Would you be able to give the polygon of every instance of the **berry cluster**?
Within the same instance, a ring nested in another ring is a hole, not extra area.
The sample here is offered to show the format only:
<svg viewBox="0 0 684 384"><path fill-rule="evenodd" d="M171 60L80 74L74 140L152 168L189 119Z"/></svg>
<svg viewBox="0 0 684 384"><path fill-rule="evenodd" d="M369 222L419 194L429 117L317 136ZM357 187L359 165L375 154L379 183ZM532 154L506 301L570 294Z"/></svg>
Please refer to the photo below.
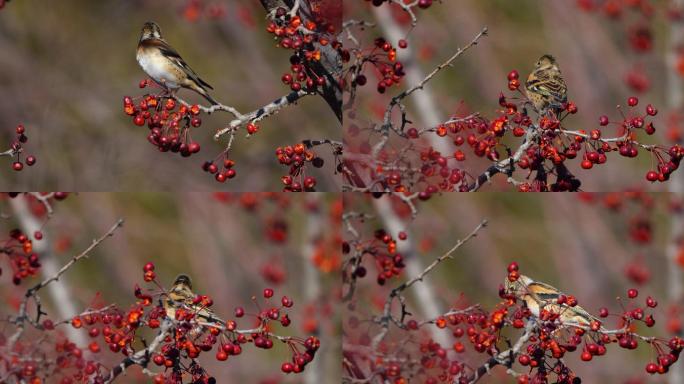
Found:
<svg viewBox="0 0 684 384"><path fill-rule="evenodd" d="M9 232L9 238L3 242L0 252L5 254L8 258L8 262L12 271L12 282L16 285L21 284L22 280L36 275L41 266L39 255L33 252L33 241L18 229L14 229ZM39 241L42 237L42 232L36 232L33 237ZM0 274L3 272L0 267Z"/></svg>
<svg viewBox="0 0 684 384"><path fill-rule="evenodd" d="M601 321L593 320L588 326L571 325L563 321L563 312L552 312L542 309L538 318L533 318L529 308L523 305L518 306L518 297L506 292L502 286L499 294L505 300L502 311L507 312L512 325L517 328L522 328L525 319L532 319L539 322L537 326L538 336L528 343L523 353L519 354L518 361L522 366L529 366L531 373L525 378L518 377L518 383L529 383L546 382L551 373L557 374L557 382L570 384L578 382L574 373L562 360L570 352L581 351L580 359L586 362L606 354L608 344L615 343L622 348L633 350L637 348L640 341L652 347L656 353L656 363L647 363L645 370L651 374L658 373L662 374L667 373L670 366L677 361L680 353L684 346L684 341L676 336L668 340L642 336L636 333L635 326L639 322L649 328L655 325L653 314L647 312L657 306L657 301L650 296L645 299L643 305L637 304L638 290L631 288L627 290L628 305L623 307L622 312L611 315L619 319L620 328L616 330L607 330ZM569 311L580 304L575 297L561 294L549 304L556 304ZM517 263L511 263L508 268L508 280L515 283L520 277ZM611 316L607 308L601 308L598 317L605 318Z"/></svg>
<svg viewBox="0 0 684 384"><path fill-rule="evenodd" d="M13 157L14 161L12 164L12 169L16 171L21 171L24 167L24 163L28 166L33 166L36 162L36 157L32 155L28 155L22 163L21 154L23 150L23 145L28 141L28 137L26 134L26 130L23 125L19 124L15 129L15 138L12 142L8 151L3 152L3 155L9 155Z"/></svg>
<svg viewBox="0 0 684 384"><path fill-rule="evenodd" d="M403 64L397 60L397 53L396 48L382 37L378 37L371 48L357 51L354 56L355 62L348 67L345 78L345 84L349 85L350 91L353 95L357 87L362 87L366 85L368 81L367 75L364 73L366 64L370 64L379 78L376 87L377 92L381 94L385 93L387 89L393 86L398 86L405 75ZM347 50L342 57L343 62L347 63L351 60L351 56ZM400 40L398 44L400 48L406 48L408 43L404 40Z"/></svg>
<svg viewBox="0 0 684 384"><path fill-rule="evenodd" d="M336 27L324 17L319 17L315 20L304 19L298 15L291 15L285 8L279 7L265 30L275 37L278 47L293 51L290 57L290 72L282 74L281 81L290 87L291 91L299 91L303 89L314 93L318 88L326 85L326 77L317 68L321 59L321 49L329 45L332 49L337 50L341 48L341 43L336 40Z"/></svg>
<svg viewBox="0 0 684 384"><path fill-rule="evenodd" d="M234 168L235 164L234 160L228 158L228 152L227 150L220 153L217 158L211 161L205 161L202 166L202 170L206 172L214 175L216 181L222 183L229 179L234 178L237 174ZM215 164L219 163L221 167L221 169Z"/></svg>
<svg viewBox="0 0 684 384"><path fill-rule="evenodd" d="M128 96L124 97L124 112L133 118L133 123L138 126L142 126L146 124L150 131L147 137L148 141L162 152L178 153L184 157L188 157L200 151L200 145L192 140L190 134L190 127L196 128L202 125L202 121L199 116L201 111L198 105L186 106L179 103L174 98L150 94L145 94L136 104L134 99ZM144 88L153 83L149 80L142 80L139 87Z"/></svg>
<svg viewBox="0 0 684 384"><path fill-rule="evenodd" d="M618 152L621 156L633 158L638 156L640 148L650 153L656 163L656 170L649 171L646 175L646 179L651 182L668 180L672 172L677 169L684 154L684 148L678 145L668 147L642 144L637 139L638 132L643 132L647 135L653 135L657 129L649 119L656 115L659 111L649 103L642 112L638 111L639 98L632 96L625 100L628 108L626 112L621 108L622 119L612 123L607 116L600 116L598 120L599 127L588 131L582 130L574 131L566 130L562 124L562 120L569 115L577 113L577 106L571 101L565 105L565 113L558 116L543 116L539 119L538 126L543 132L538 146L531 146L525 155L518 160L518 166L523 169L535 169L535 164L548 160L555 166L559 180L551 189L556 190L577 190L579 181L573 178L565 167L559 167L568 159L574 159L583 151L581 167L586 170L605 163L610 152ZM513 122L520 125L513 128L514 135L521 136L533 123L526 115L523 105L508 102L506 97L502 96L499 104L506 109L506 114L512 117ZM519 90L518 72L514 70L509 73L509 90ZM606 137L605 127L613 125L616 129L612 137ZM523 184L520 189L535 189L542 186Z"/></svg>
<svg viewBox="0 0 684 384"><path fill-rule="evenodd" d="M200 127L202 123L201 114L203 109L198 105L185 105L172 97L166 96L162 93L158 95L154 94L144 94L136 104L134 99L128 96L124 97L124 112L128 115L133 117L133 123L138 126L147 125L150 131L147 137L148 141L162 152L178 153L183 157L188 157L200 152L200 144L191 138L191 129ZM236 176L235 161L228 157L229 150L225 149L213 160L205 161L202 165L202 170L213 175L216 181L222 183ZM247 124L247 130L249 135L256 133L259 128L253 124ZM156 85L150 79L140 81L140 88Z"/></svg>
<svg viewBox="0 0 684 384"><path fill-rule="evenodd" d="M318 156L303 143L299 143L292 146L278 147L275 153L279 163L290 167L288 174L281 178L284 187L283 191L294 192L300 192L304 191L309 192L315 191L316 181L315 177L311 176L306 176L306 166L309 164L315 168L321 168L324 164L324 160Z"/></svg>
<svg viewBox="0 0 684 384"><path fill-rule="evenodd" d="M364 258L370 257L377 270L376 279L377 284L384 285L389 280L400 276L405 266L403 255L397 252L397 240L395 239L383 229L377 229L372 239L364 240L358 239L352 242L344 242L342 245L342 251L344 255L350 255L349 259L351 262L347 263L348 269L344 271L344 281L350 284L354 284L356 279L365 278L368 272L367 268L364 264ZM402 232L398 235L400 242L407 239L406 233Z"/></svg>
<svg viewBox="0 0 684 384"><path fill-rule="evenodd" d="M243 330L239 328L237 320L207 322L200 315L213 306L213 300L207 295L197 295L191 302L174 308L173 317L168 317L169 312L162 303L168 298L169 291L144 290L137 285L134 292L137 302L125 311L112 306L72 318L70 322L72 327L85 330L93 340L89 345L91 353L99 353L101 348L97 341L99 337L111 352L129 356L144 356L165 371L154 376L154 383L182 383L184 377L191 377L193 382L209 383L216 382L205 370L197 359L201 354L213 350L216 346L215 359L225 362L231 356L239 356L246 345L253 344L256 348L269 349L274 348L274 340L288 344L291 355L290 360L282 364L281 370L285 373L301 373L307 364L312 361L320 345L319 340L312 336L302 339L290 336L279 336L271 332L276 321L286 328L292 323L287 312L293 305L293 301L284 295L276 306L271 304L264 308L255 303L258 311L248 314L243 307L237 307L234 312L235 318L252 317L255 328ZM150 347L141 354L137 342L141 337L144 329L160 330L159 344L153 351ZM103 380L112 374L100 365L94 365L82 372L89 380ZM148 262L143 269L143 280L161 287L156 279L155 266ZM274 297L274 291L267 287L263 292L264 299L268 302Z"/></svg>
<svg viewBox="0 0 684 384"><path fill-rule="evenodd" d="M39 383L45 382L43 378L50 377L55 378L55 383L64 384L73 384L82 382L94 372L100 364L95 360L87 357L87 353L72 342L58 335L57 340L48 348L41 349L42 357L34 359L30 357L36 354L36 343L16 342L10 355L0 356L0 362L13 368L10 374L4 378L10 382ZM41 326L47 331L53 331L55 325L47 319ZM59 362L59 364L49 364L48 361Z"/></svg>

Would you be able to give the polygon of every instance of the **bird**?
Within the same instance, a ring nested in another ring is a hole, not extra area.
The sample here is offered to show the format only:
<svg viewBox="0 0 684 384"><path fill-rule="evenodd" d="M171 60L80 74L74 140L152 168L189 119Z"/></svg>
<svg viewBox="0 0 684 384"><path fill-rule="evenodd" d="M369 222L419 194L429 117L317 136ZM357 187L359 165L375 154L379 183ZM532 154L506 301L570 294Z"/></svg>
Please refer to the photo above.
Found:
<svg viewBox="0 0 684 384"><path fill-rule="evenodd" d="M181 87L193 90L205 98L213 105L219 105L219 103L209 95L207 88L213 90L213 87L199 77L189 66L176 50L162 37L160 28L155 22L146 22L143 26L137 49L136 59L144 71L158 84L173 94Z"/></svg>
<svg viewBox="0 0 684 384"><path fill-rule="evenodd" d="M569 326L584 328L591 327L593 322L598 322L599 327L601 322L598 318L591 314L579 305L571 306L565 303L558 304L558 300L560 296L569 297L556 288L545 283L536 281L524 275L520 275L517 280L512 281L507 277L504 282L505 291L524 301L526 306L535 317L540 318L542 311L545 310L552 314L559 314L558 318L561 324Z"/></svg>
<svg viewBox="0 0 684 384"><path fill-rule="evenodd" d="M177 310L182 309L194 315L194 320L199 324L190 333L195 334L200 333L205 327L210 326L221 328L225 326L225 322L214 314L210 309L196 302L195 299L197 296L192 290L192 282L189 276L184 274L179 274L176 278L171 288L166 294L163 300L163 306L168 318L175 319Z"/></svg>
<svg viewBox="0 0 684 384"><path fill-rule="evenodd" d="M534 106L537 112L541 115L546 115L551 111L557 116L560 112L564 110L567 103L567 87L555 58L549 54L545 54L539 58L534 69L529 75L525 85L527 96Z"/></svg>

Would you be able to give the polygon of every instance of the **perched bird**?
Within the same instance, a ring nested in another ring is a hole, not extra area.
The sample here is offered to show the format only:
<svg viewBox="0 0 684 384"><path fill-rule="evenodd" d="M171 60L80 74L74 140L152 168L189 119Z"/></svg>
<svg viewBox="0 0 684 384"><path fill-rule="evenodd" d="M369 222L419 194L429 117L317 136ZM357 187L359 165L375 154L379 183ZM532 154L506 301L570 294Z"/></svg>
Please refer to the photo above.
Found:
<svg viewBox="0 0 684 384"><path fill-rule="evenodd" d="M171 47L161 35L161 31L158 25L153 22L146 22L143 26L140 39L138 45L136 59L144 71L157 83L173 94L181 87L190 89L198 93L208 100L213 105L220 104L208 94L206 88L213 89L208 83L203 80L192 70L175 49Z"/></svg>
<svg viewBox="0 0 684 384"><path fill-rule="evenodd" d="M206 326L212 326L221 327L225 325L225 322L216 316L210 309L195 302L196 295L192 290L192 283L190 277L181 273L176 278L171 289L167 292L166 296L163 300L163 304L167 317L174 319L176 318L176 311L182 309L189 313L193 314L199 326L190 333L197 334Z"/></svg>
<svg viewBox="0 0 684 384"><path fill-rule="evenodd" d="M531 101L537 111L541 115L545 115L549 112L553 112L556 116L564 109L567 102L567 87L560 70L554 57L547 54L541 57L537 62L533 71L529 75L525 85L528 99Z"/></svg>
<svg viewBox="0 0 684 384"><path fill-rule="evenodd" d="M567 304L567 296L556 288L541 282L535 281L525 275L521 275L516 281L512 282L506 277L504 284L506 292L515 296L524 301L527 307L534 316L538 318L541 316L541 312L545 310L552 314L559 314L559 319L562 324L570 326L590 327L592 322L596 321L600 324L600 320L578 305L572 306ZM558 303L559 296L565 296L565 302Z"/></svg>

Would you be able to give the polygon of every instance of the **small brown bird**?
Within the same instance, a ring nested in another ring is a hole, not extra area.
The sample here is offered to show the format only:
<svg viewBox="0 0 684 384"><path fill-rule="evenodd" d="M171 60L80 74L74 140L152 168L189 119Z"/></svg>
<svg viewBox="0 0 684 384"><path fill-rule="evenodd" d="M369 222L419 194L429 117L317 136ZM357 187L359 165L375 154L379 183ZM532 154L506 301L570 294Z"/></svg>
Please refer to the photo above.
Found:
<svg viewBox="0 0 684 384"><path fill-rule="evenodd" d="M541 115L545 115L549 112L553 112L556 116L564 109L567 102L567 87L560 70L554 57L547 54L541 57L536 64L535 68L526 81L526 91L528 98L532 103L537 111Z"/></svg>
<svg viewBox="0 0 684 384"><path fill-rule="evenodd" d="M160 28L155 22L146 22L143 26L140 39L138 45L136 59L144 71L157 83L173 94L181 87L190 89L198 93L208 100L213 105L220 104L208 94L206 88L213 89L208 83L203 80L192 70L175 49L170 46L162 37Z"/></svg>
<svg viewBox="0 0 684 384"><path fill-rule="evenodd" d="M571 306L564 303L559 303L558 299L562 295L566 296L558 289L545 283L536 281L524 275L520 275L517 281L512 282L506 277L504 284L506 292L511 294L524 301L526 306L535 317L539 318L543 310L559 315L559 320L563 325L572 326L586 327L590 326L592 322L596 321L600 324L600 320L578 305Z"/></svg>
<svg viewBox="0 0 684 384"><path fill-rule="evenodd" d="M192 334L197 334L207 326L213 326L221 328L226 323L219 318L208 308L199 304L195 303L196 294L192 290L192 283L190 277L184 274L180 274L176 278L173 285L166 295L166 297L163 301L163 305L166 312L166 316L172 319L176 319L176 311L182 309L189 313L193 314L198 324L196 328L191 331Z"/></svg>

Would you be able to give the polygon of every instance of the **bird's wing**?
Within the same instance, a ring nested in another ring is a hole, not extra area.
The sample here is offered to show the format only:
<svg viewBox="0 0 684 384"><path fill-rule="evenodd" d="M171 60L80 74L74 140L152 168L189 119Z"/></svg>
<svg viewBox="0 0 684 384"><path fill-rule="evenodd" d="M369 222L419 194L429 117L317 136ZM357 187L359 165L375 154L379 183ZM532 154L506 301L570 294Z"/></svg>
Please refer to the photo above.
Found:
<svg viewBox="0 0 684 384"><path fill-rule="evenodd" d="M567 86L560 73L551 73L548 71L534 71L529 77L526 83L527 90L528 89L541 94L552 97L554 102L565 103L567 100Z"/></svg>
<svg viewBox="0 0 684 384"><path fill-rule="evenodd" d="M174 48L169 45L166 41L160 40L152 40L147 43L158 48L159 48L162 53L171 60L184 70L185 73L194 81L202 86L206 87L213 90L213 87L199 77L199 75L191 68Z"/></svg>
<svg viewBox="0 0 684 384"><path fill-rule="evenodd" d="M563 293L554 287L541 282L535 282L528 285L527 289L529 295L543 303L542 307L554 313L559 313L563 322L572 325L572 324L589 325L592 321L596 321L600 322L600 320L588 312L580 306L569 306L565 304L556 304L556 301Z"/></svg>

